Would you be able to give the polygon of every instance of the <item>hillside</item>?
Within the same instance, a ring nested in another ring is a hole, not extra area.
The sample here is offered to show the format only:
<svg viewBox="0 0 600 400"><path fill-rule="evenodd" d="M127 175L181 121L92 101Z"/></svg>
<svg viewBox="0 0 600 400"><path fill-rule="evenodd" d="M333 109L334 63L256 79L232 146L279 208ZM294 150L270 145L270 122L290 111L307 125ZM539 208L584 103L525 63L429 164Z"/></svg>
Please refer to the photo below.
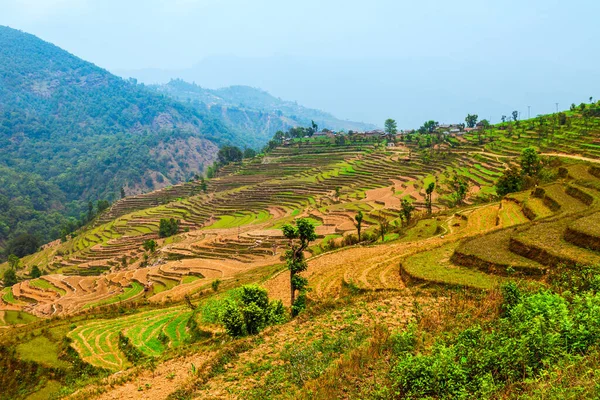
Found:
<svg viewBox="0 0 600 400"><path fill-rule="evenodd" d="M49 395L59 392L74 399L93 398L388 398L392 397L539 398L539 393L583 393L590 397L597 383L598 307L600 303L598 276L600 237L597 227L600 213L600 104L527 121L510 122L453 136L436 132L383 138L349 135L344 139L325 137L296 139L257 157L225 166L203 189L202 181L193 181L119 200L89 227L63 243L57 241L20 260L17 283L3 289L0 300L0 344L7 349L0 365L16 365L29 374L18 381L3 375L1 383L13 393ZM281 227L302 217L314 225L317 237L306 250L308 291L307 308L297 317L264 329L256 336L231 337L223 327L225 309L242 298L240 286L251 283L262 285L270 299L290 305L290 276L282 257L290 244ZM525 169L522 149L533 147L541 157L532 187L499 196L496 184L510 166ZM161 238L159 226L165 217L181 220L174 235ZM553 382L554 373L562 369L579 380ZM456 200L457 182L466 187L462 201ZM363 216L361 239L355 224L359 210ZM35 264L45 274L36 279L29 277ZM435 183L428 213L427 187ZM405 215L407 202L416 208Z"/></svg>
<svg viewBox="0 0 600 400"><path fill-rule="evenodd" d="M277 130L286 131L291 127L300 126L310 126L313 120L319 127L338 131L343 130L347 131L351 130L360 131L375 129L375 125L337 119L332 115L323 111L303 107L295 102L287 101L277 98L262 90L246 86L233 86L214 90L203 88L195 84L176 79L162 85L151 85L154 89L169 96L192 105L197 109L209 113L222 121L234 132L244 133L253 138L256 144L249 142L256 147L263 144L270 139Z"/></svg>
<svg viewBox="0 0 600 400"><path fill-rule="evenodd" d="M121 185L127 193L138 193L188 179L214 161L218 144L232 142L243 143L243 138L232 132L217 119L135 84L112 75L106 71L30 34L0 26L0 165L9 176L22 178L11 180L11 185L0 185L0 198L8 199L10 209L0 209L0 244L22 232L36 232L42 241L58 237L57 233L68 215L78 218L88 201L117 198ZM58 211L60 215L53 224L38 213ZM33 181L45 181L42 186L34 185ZM46 195L38 196L39 189L45 191Z"/></svg>

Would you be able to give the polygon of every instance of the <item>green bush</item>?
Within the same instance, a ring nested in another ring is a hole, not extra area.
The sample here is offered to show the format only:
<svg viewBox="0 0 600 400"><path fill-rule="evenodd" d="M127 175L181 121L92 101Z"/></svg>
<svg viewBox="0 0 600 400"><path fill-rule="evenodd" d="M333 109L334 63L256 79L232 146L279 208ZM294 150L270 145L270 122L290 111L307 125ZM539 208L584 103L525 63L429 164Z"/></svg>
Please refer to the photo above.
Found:
<svg viewBox="0 0 600 400"><path fill-rule="evenodd" d="M4 272L3 279L3 283L5 287L9 287L12 286L18 282L15 270L13 268L9 268Z"/></svg>
<svg viewBox="0 0 600 400"><path fill-rule="evenodd" d="M43 274L37 265L34 265L31 270L30 275L31 278L34 279L38 278Z"/></svg>
<svg viewBox="0 0 600 400"><path fill-rule="evenodd" d="M286 311L281 301L275 301L269 302L267 291L263 288L256 285L246 285L241 288L240 300L231 299L227 299L222 306L220 319L229 335L236 337L243 336L247 334L257 334L267 326L285 322L286 318Z"/></svg>
<svg viewBox="0 0 600 400"><path fill-rule="evenodd" d="M169 237L174 235L178 233L180 221L173 218L169 219L161 219L159 225L159 237L164 238Z"/></svg>
<svg viewBox="0 0 600 400"><path fill-rule="evenodd" d="M235 337L244 336L247 332L245 327L244 318L243 314L238 306L235 302L231 300L227 300L224 304L221 316L221 321L225 327L227 333L231 336Z"/></svg>
<svg viewBox="0 0 600 400"><path fill-rule="evenodd" d="M407 334L392 341L398 359L392 369L391 376L396 393L408 397L463 398L486 398L505 385L537 377L540 372L564 358L584 353L600 341L600 295L592 291L574 295L570 301L559 294L546 290L533 293L523 293L513 284L504 287L504 313L500 318L482 326L476 325L462 331L455 338L438 341L426 354L415 354L414 338Z"/></svg>
<svg viewBox="0 0 600 400"><path fill-rule="evenodd" d="M262 329L266 326L267 314L266 312L267 310L260 307L255 303L250 303L242 308L242 312L244 320L245 327L248 334L256 334Z"/></svg>

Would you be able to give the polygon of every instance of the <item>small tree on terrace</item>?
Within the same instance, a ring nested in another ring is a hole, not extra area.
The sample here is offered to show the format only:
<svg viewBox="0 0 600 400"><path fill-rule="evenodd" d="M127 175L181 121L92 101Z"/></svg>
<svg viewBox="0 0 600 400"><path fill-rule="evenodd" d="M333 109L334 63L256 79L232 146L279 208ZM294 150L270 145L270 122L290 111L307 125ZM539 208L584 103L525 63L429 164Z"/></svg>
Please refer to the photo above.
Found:
<svg viewBox="0 0 600 400"><path fill-rule="evenodd" d="M147 252L153 253L155 250L157 246L157 242L152 239L151 239L144 241L143 246L144 250L149 251Z"/></svg>
<svg viewBox="0 0 600 400"><path fill-rule="evenodd" d="M16 270L20 267L20 258L13 254L10 254L8 257L8 263L10 268Z"/></svg>
<svg viewBox="0 0 600 400"><path fill-rule="evenodd" d="M237 162L241 161L243 157L243 153L238 147L234 146L225 145L219 149L217 156L218 161L222 166L231 162Z"/></svg>
<svg viewBox="0 0 600 400"><path fill-rule="evenodd" d="M340 195L341 187L337 186L335 189L335 198L338 199L339 199Z"/></svg>
<svg viewBox="0 0 600 400"><path fill-rule="evenodd" d="M522 174L529 177L534 178L538 176L541 170L541 162L538 154L535 148L530 147L523 150L521 154L521 158L520 162L521 166Z"/></svg>
<svg viewBox="0 0 600 400"><path fill-rule="evenodd" d="M478 119L478 115L475 114L475 115L468 114L466 118L465 117L465 121L467 125L467 127L471 128L475 127L476 124Z"/></svg>
<svg viewBox="0 0 600 400"><path fill-rule="evenodd" d="M205 193L207 193L207 185L206 180L202 177L199 185L201 190Z"/></svg>
<svg viewBox="0 0 600 400"><path fill-rule="evenodd" d="M520 172L514 165L510 168L505 170L503 174L496 183L496 191L499 196L503 196L510 193L518 192L522 188L523 180Z"/></svg>
<svg viewBox="0 0 600 400"><path fill-rule="evenodd" d="M253 158L256 156L256 152L254 149L250 148L245 148L243 154L243 158Z"/></svg>
<svg viewBox="0 0 600 400"><path fill-rule="evenodd" d="M303 253L307 248L310 242L315 240L317 236L315 232L315 228L309 220L301 218L295 221L295 225L287 224L283 226L282 230L284 235L289 241L289 248L285 254L286 263L290 273L292 316L296 316L305 308L306 296L307 279L298 274L307 269L307 264ZM296 299L296 290L300 294Z"/></svg>
<svg viewBox="0 0 600 400"><path fill-rule="evenodd" d="M43 274L37 265L34 265L31 270L30 275L30 277L33 279L38 278Z"/></svg>
<svg viewBox="0 0 600 400"><path fill-rule="evenodd" d="M8 287L12 286L17 283L17 278L15 270L16 269L10 268L4 272L3 278L3 282L5 287Z"/></svg>
<svg viewBox="0 0 600 400"><path fill-rule="evenodd" d="M435 189L435 184L434 182L430 182L426 189L426 206L429 214L431 214L432 210L432 194Z"/></svg>
<svg viewBox="0 0 600 400"><path fill-rule="evenodd" d="M411 202L406 199L402 199L401 202L401 216L402 218L405 222L407 226L410 224L410 219L411 221L412 214L415 209L415 207Z"/></svg>
<svg viewBox="0 0 600 400"><path fill-rule="evenodd" d="M452 191L451 197L455 205L459 205L463 204L469 189L469 185L467 180L463 177L459 175L454 175L452 179L449 183L450 190Z"/></svg>
<svg viewBox="0 0 600 400"><path fill-rule="evenodd" d="M397 130L397 125L395 120L393 119L386 119L385 124L384 122L385 131L387 134L388 135L391 137L396 134Z"/></svg>
<svg viewBox="0 0 600 400"><path fill-rule="evenodd" d="M164 238L172 236L177 234L179 227L180 221L173 218L168 219L161 219L159 225L159 237Z"/></svg>
<svg viewBox="0 0 600 400"><path fill-rule="evenodd" d="M359 243L361 239L361 230L363 218L364 217L362 211L359 210L357 214L355 216L356 223L355 225L357 228L358 238Z"/></svg>
<svg viewBox="0 0 600 400"><path fill-rule="evenodd" d="M385 235L388 233L389 229L389 222L385 216L386 215L378 215L377 218L379 226L378 230L381 237L382 243L385 239Z"/></svg>
<svg viewBox="0 0 600 400"><path fill-rule="evenodd" d="M512 118L515 123L518 119L518 111L514 110L512 113Z"/></svg>

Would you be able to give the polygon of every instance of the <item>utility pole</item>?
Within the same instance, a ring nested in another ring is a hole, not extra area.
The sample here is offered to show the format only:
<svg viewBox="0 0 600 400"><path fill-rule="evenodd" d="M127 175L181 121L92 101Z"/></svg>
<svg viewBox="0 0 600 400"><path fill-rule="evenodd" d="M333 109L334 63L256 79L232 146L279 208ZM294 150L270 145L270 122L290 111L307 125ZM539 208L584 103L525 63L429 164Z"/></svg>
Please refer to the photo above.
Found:
<svg viewBox="0 0 600 400"><path fill-rule="evenodd" d="M529 104L528 106L528 119L530 119L530 110L531 106Z"/></svg>
<svg viewBox="0 0 600 400"><path fill-rule="evenodd" d="M555 103L556 107L556 113L558 113L558 107L559 103L557 103L559 102Z"/></svg>

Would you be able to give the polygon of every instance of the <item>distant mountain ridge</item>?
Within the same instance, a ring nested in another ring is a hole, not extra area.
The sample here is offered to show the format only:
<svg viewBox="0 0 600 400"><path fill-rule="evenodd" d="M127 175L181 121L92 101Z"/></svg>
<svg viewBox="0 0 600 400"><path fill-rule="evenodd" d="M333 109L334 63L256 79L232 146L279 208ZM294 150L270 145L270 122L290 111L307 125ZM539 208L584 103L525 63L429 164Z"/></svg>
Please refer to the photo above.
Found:
<svg viewBox="0 0 600 400"><path fill-rule="evenodd" d="M200 111L209 113L219 119L232 131L241 131L252 132L255 136L255 140L268 141L277 130L286 130L295 126L309 126L313 120L319 127L335 130L364 130L375 129L375 125L366 123L342 120L326 112L301 106L295 102L283 100L274 96L263 90L247 86L238 85L217 89L208 89L180 79L175 79L165 84L149 86L161 93L190 104Z"/></svg>
<svg viewBox="0 0 600 400"><path fill-rule="evenodd" d="M56 237L67 215L78 217L86 210L88 201L116 198L122 186L129 194L157 188L188 179L215 160L219 143L244 143L244 138L231 131L215 117L112 74L32 35L0 25L0 167L9 181L0 187L0 247L9 239L21 233L36 233L43 241ZM48 218L49 214L59 211L62 217Z"/></svg>

